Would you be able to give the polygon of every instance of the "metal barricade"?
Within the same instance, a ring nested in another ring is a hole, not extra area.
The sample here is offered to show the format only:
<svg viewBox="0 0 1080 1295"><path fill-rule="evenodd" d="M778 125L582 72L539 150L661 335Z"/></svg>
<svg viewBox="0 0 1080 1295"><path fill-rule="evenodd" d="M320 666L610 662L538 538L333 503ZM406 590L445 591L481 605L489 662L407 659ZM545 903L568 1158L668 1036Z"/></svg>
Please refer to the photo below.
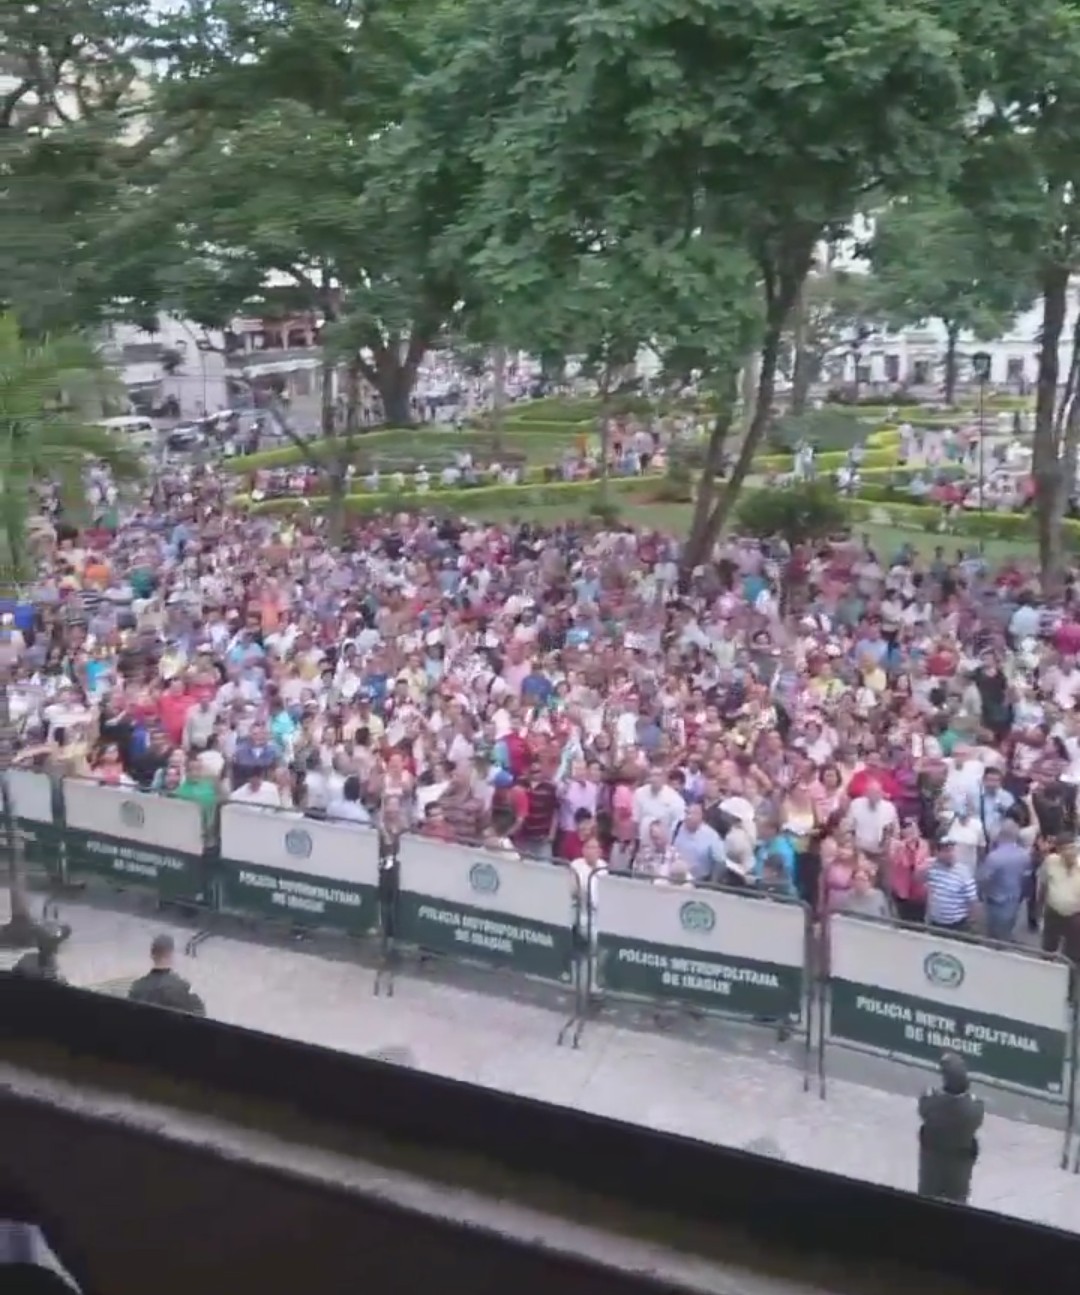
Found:
<svg viewBox="0 0 1080 1295"><path fill-rule="evenodd" d="M573 1010L559 1034L559 1043L578 1016L583 971L575 934L581 902L579 881L574 870L560 864L519 857L509 852L429 840L409 833L399 838L394 881L382 889L383 957L374 992L393 995L395 972L404 955L411 953L422 959L439 958L485 967L553 985L570 995Z"/></svg>
<svg viewBox="0 0 1080 1295"><path fill-rule="evenodd" d="M987 1085L1021 1093L1064 1108L1065 1125L1061 1166L1066 1169L1075 1125L1077 1066L1077 1006L1070 988L1072 969L1068 960L973 936L840 913L829 920L830 965L822 980L818 1070L825 1095L827 1051L833 1046L869 1052L912 1066L936 1066L946 1051L960 1055L972 1077Z"/></svg>
<svg viewBox="0 0 1080 1295"><path fill-rule="evenodd" d="M590 879L588 903L588 971L583 1010L573 1038L577 1047L589 1020L598 1015L608 1000L627 999L646 1002L658 1009L675 1009L764 1024L802 1037L804 1045L804 1089L808 1089L815 1007L808 958L809 911L801 902L752 890L706 885L673 885L644 878L615 876L599 868Z"/></svg>

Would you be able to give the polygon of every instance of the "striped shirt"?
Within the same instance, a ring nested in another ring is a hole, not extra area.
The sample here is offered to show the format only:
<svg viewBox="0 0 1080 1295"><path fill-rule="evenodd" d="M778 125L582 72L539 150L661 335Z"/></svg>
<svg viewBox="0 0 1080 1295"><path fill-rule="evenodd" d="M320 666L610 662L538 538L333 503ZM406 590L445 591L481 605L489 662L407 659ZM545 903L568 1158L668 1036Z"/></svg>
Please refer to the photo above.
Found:
<svg viewBox="0 0 1080 1295"><path fill-rule="evenodd" d="M926 874L927 900L927 920L932 924L946 926L956 926L968 920L977 901L977 894L974 876L967 866L960 863L946 864L936 859Z"/></svg>

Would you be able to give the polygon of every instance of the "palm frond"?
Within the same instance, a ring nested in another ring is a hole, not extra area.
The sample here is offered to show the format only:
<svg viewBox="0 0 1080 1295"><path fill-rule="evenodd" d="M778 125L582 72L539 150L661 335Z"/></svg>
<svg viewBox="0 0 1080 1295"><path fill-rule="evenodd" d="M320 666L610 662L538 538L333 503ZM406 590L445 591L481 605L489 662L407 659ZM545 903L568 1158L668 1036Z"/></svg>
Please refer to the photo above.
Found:
<svg viewBox="0 0 1080 1295"><path fill-rule="evenodd" d="M75 506L84 468L91 459L106 463L117 482L138 480L143 474L140 457L117 436L94 423L117 384L91 343L79 334L63 335L30 342L23 338L13 315L0 315L0 540L7 551L4 566L21 567L27 550L26 531L32 508L31 487L35 481L52 480L60 484L66 504Z"/></svg>

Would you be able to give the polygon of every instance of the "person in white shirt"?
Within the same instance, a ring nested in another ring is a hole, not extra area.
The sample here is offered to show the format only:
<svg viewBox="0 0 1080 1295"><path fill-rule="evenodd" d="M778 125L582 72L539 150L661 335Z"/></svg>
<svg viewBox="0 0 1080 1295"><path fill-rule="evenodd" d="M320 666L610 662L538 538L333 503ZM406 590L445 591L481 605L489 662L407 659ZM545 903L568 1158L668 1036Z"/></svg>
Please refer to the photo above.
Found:
<svg viewBox="0 0 1080 1295"><path fill-rule="evenodd" d="M582 843L582 855L570 862L571 886L574 907L573 912L575 927L584 938L591 932L594 942L597 934L597 892L596 879L608 873L601 852L599 839L594 836L587 839Z"/></svg>
<svg viewBox="0 0 1080 1295"><path fill-rule="evenodd" d="M974 802L968 800L958 807L956 814L948 828L944 839L954 846L956 861L973 871L978 864L981 853L987 844L984 828L974 809Z"/></svg>
<svg viewBox="0 0 1080 1295"><path fill-rule="evenodd" d="M954 749L953 756L947 772L943 790L947 800L955 812L972 800L977 798L981 790L985 769L983 762L975 757L972 746L958 744Z"/></svg>
<svg viewBox="0 0 1080 1295"><path fill-rule="evenodd" d="M345 778L340 798L332 799L326 810L328 820L344 821L366 825L372 825L372 817L361 801L361 783L359 777L353 774Z"/></svg>
<svg viewBox="0 0 1080 1295"><path fill-rule="evenodd" d="M866 783L866 795L857 798L852 802L849 812L849 818L853 829L857 847L865 854L873 856L882 854L886 848L890 834L898 830L898 814L892 802L883 797L880 785L872 780Z"/></svg>
<svg viewBox="0 0 1080 1295"><path fill-rule="evenodd" d="M275 784L265 779L261 771L255 771L248 780L232 792L229 798L232 803L261 807L281 809L280 792Z"/></svg>
<svg viewBox="0 0 1080 1295"><path fill-rule="evenodd" d="M666 839L670 840L675 828L685 817L686 803L681 795L667 782L664 768L654 767L650 772L647 784L637 789L633 795L633 818L640 839L644 839L652 822L659 822L663 827Z"/></svg>

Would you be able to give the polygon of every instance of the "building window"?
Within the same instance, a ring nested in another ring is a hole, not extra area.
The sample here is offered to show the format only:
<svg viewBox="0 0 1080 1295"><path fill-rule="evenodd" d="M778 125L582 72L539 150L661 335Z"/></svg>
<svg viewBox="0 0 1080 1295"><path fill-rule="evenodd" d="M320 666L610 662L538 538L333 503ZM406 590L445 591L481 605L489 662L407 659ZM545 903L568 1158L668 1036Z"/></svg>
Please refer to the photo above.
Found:
<svg viewBox="0 0 1080 1295"><path fill-rule="evenodd" d="M930 380L929 374L930 370L929 361L923 359L915 361L912 367L912 379L914 384L921 386L928 385Z"/></svg>
<svg viewBox="0 0 1080 1295"><path fill-rule="evenodd" d="M896 383L900 381L900 357L896 354L886 354L885 359L885 380L891 383Z"/></svg>
<svg viewBox="0 0 1080 1295"><path fill-rule="evenodd" d="M1025 365L1023 357L1008 357L1006 365L1006 380L1010 383L1019 383L1023 381L1025 376Z"/></svg>

